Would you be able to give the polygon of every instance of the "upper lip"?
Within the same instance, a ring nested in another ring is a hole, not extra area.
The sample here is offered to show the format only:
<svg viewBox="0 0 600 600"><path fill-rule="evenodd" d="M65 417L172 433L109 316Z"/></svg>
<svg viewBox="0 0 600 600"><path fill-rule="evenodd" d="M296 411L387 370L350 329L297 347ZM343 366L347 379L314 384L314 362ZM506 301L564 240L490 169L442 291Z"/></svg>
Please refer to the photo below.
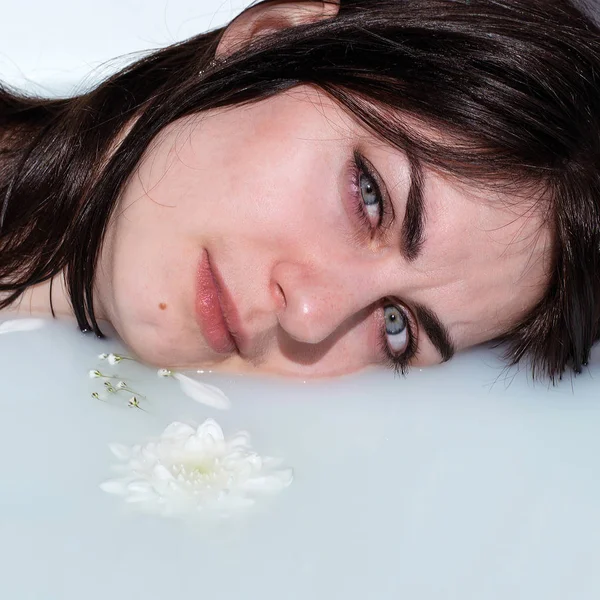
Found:
<svg viewBox="0 0 600 600"><path fill-rule="evenodd" d="M217 291L218 298L224 321L227 329L234 343L239 354L242 355L247 346L247 337L243 332L238 310L232 295L226 285L221 274L215 264L211 261L210 254L208 254L208 260Z"/></svg>

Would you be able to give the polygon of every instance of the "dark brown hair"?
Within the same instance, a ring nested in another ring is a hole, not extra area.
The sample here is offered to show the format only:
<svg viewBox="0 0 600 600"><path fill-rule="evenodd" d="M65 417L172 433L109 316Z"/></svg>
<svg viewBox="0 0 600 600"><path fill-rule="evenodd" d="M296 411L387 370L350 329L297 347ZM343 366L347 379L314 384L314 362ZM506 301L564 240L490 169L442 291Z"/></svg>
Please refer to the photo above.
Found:
<svg viewBox="0 0 600 600"><path fill-rule="evenodd" d="M64 270L74 312L80 328L101 335L93 310L94 273L106 228L123 188L151 141L165 126L182 117L209 109L258 101L300 84L314 84L336 99L377 135L431 166L458 177L511 192L518 201L532 202L534 188L555 236L547 293L525 318L503 336L511 363L528 355L535 375L561 376L569 364L578 373L587 362L592 345L599 335L600 283L600 30L587 14L568 0L342 0L338 17L269 34L231 55L225 64L210 65L223 30L206 33L145 56L81 96L56 100L33 98L0 87L0 280L1 308L15 302L27 287L48 280ZM421 135L409 123L416 122L441 135ZM124 130L134 117L139 117L125 136Z"/></svg>

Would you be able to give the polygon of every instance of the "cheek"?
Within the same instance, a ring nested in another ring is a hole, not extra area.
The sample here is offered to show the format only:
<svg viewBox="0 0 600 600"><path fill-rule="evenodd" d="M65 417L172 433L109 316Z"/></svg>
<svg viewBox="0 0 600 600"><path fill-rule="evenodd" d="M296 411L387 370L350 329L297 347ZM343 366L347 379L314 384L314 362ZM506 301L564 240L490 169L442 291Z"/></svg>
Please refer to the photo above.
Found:
<svg viewBox="0 0 600 600"><path fill-rule="evenodd" d="M284 240L290 236L300 235L307 236L324 225L333 226L340 212L332 216L330 210L334 203L339 210L339 177L349 141L341 138L339 130L334 137L328 134L327 121L309 103L291 104L280 98L277 102L258 104L245 111L229 111L201 122L178 152L182 162L191 167L187 173L179 173L178 178L187 180L190 191L182 200L181 208L186 212L201 213L202 227L208 233L229 238L271 236Z"/></svg>
<svg viewBox="0 0 600 600"><path fill-rule="evenodd" d="M176 217L176 209L143 195L143 191L134 186L128 189L123 199L123 210L118 211L106 252L102 255L98 275L100 283L100 295L108 318L123 339L139 357L153 364L170 365L198 355L198 341L193 335L193 307L195 276L200 248L195 240L182 235L181 227Z"/></svg>
<svg viewBox="0 0 600 600"><path fill-rule="evenodd" d="M260 164L240 158L238 163L243 166L234 171L235 176L231 177L225 167L216 164L212 172L225 174L211 186L213 202L202 202L208 208L202 226L208 235L221 236L230 241L243 239L269 245L276 241L281 244L291 239L307 239L321 235L324 229L330 229L339 223L340 213L339 193L336 182L332 177L336 167L313 149L312 153L299 151L295 157L282 157L270 160L264 157L264 149L257 153L265 158ZM197 181L198 188L207 188L202 181Z"/></svg>
<svg viewBox="0 0 600 600"><path fill-rule="evenodd" d="M132 347L141 358L153 363L163 361L172 353L178 354L180 349L186 347L186 324L183 317L191 314L191 307L186 306L185 298L193 293L190 278L178 273L170 268L170 261L159 253L154 254L151 249L145 253L143 245L115 263L112 285L113 312L111 321L125 342Z"/></svg>

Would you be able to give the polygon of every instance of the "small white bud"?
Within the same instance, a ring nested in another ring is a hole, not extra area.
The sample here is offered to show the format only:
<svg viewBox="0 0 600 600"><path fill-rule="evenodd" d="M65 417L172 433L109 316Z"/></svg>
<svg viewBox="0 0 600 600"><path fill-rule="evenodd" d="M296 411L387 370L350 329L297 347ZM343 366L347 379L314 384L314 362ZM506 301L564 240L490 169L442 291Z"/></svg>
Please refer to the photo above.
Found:
<svg viewBox="0 0 600 600"><path fill-rule="evenodd" d="M118 364L123 359L118 355L116 355L112 353L108 355L107 359L109 364L114 365Z"/></svg>
<svg viewBox="0 0 600 600"><path fill-rule="evenodd" d="M97 356L101 360L105 360L107 359L109 355L107 353L103 353Z"/></svg>
<svg viewBox="0 0 600 600"><path fill-rule="evenodd" d="M102 377L101 373L97 370L90 370L88 374L89 374L89 377L93 379Z"/></svg>
<svg viewBox="0 0 600 600"><path fill-rule="evenodd" d="M170 377L174 374L173 373L171 370L164 368L157 370L157 374L159 377L166 378Z"/></svg>
<svg viewBox="0 0 600 600"><path fill-rule="evenodd" d="M129 399L128 404L129 406L141 409L141 407L138 400L135 396L133 396Z"/></svg>
<svg viewBox="0 0 600 600"><path fill-rule="evenodd" d="M127 384L123 381L119 381L116 387L121 390L125 389L127 388Z"/></svg>

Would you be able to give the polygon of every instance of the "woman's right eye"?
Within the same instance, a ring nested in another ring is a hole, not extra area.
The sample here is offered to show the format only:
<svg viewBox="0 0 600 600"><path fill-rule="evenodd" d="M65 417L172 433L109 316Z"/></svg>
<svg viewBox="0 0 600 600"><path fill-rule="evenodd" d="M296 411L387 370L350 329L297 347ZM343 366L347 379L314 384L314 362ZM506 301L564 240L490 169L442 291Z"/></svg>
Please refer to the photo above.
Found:
<svg viewBox="0 0 600 600"><path fill-rule="evenodd" d="M364 206L364 210L366 210L369 220L373 221L377 224L380 219L381 208L382 200L376 185L368 174L361 173L359 176L359 186Z"/></svg>
<svg viewBox="0 0 600 600"><path fill-rule="evenodd" d="M365 225L369 231L375 231L381 226L386 209L386 203L376 176L363 157L358 152L354 152L354 157L353 174L355 193L355 209L359 218Z"/></svg>

